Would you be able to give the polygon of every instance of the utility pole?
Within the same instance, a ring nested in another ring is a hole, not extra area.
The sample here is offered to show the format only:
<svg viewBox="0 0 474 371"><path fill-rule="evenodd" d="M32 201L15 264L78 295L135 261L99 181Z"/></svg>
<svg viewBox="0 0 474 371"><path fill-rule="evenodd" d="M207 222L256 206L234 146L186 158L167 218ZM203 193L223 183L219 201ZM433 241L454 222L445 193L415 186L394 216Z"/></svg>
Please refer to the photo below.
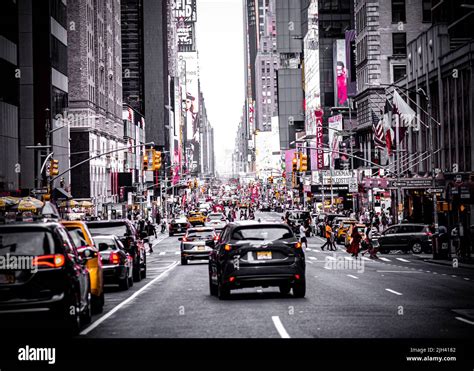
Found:
<svg viewBox="0 0 474 371"><path fill-rule="evenodd" d="M50 116L50 112L49 108L45 108L45 125L46 147L46 157L48 158L50 153L51 147L51 135ZM51 195L52 189L52 178L51 174L48 174L47 179L47 191L49 195Z"/></svg>

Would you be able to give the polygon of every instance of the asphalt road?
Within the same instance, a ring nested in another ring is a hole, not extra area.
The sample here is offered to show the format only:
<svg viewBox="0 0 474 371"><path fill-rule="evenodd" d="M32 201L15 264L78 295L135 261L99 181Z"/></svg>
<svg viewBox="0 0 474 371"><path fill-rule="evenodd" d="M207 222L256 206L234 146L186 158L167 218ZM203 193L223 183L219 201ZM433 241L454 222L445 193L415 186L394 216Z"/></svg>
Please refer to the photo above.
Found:
<svg viewBox="0 0 474 371"><path fill-rule="evenodd" d="M339 246L338 252L320 251L323 239L316 237L309 238L309 247L306 251L306 266L307 293L305 299L294 299L292 295L282 296L277 288L233 290L230 300L222 301L209 295L207 262L191 262L186 266L180 266L178 237L161 236L155 242L154 252L148 256L148 277L127 291L120 291L112 286L107 288L105 309L102 314L94 316L92 324L82 330L80 337L101 338L327 338L471 338L474 330L474 269L456 268L425 262L422 256L399 253L384 254L376 262L365 257L356 261ZM282 214L272 213L258 213L257 218L279 221Z"/></svg>

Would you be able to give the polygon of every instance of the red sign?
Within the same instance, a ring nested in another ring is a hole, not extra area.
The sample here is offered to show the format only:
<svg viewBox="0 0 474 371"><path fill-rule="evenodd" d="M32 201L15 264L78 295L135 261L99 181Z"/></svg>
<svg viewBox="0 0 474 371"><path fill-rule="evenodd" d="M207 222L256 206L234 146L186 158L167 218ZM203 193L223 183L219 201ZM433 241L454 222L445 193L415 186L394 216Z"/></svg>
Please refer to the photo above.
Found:
<svg viewBox="0 0 474 371"><path fill-rule="evenodd" d="M316 142L317 152L316 156L317 160L317 169L321 171L324 167L324 153L322 149L323 145L323 124L322 117L321 117L316 116Z"/></svg>

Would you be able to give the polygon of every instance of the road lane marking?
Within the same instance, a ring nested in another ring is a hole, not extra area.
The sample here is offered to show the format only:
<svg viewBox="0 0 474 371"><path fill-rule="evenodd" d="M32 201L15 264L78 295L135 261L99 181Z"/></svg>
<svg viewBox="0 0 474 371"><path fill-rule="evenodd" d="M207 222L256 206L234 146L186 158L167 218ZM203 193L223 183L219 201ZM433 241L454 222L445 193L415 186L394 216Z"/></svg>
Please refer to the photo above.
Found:
<svg viewBox="0 0 474 371"><path fill-rule="evenodd" d="M355 279L360 279L356 276L348 274L347 276Z"/></svg>
<svg viewBox="0 0 474 371"><path fill-rule="evenodd" d="M331 270L331 268L330 267L326 267L325 265L324 269Z"/></svg>
<svg viewBox="0 0 474 371"><path fill-rule="evenodd" d="M470 321L461 317L455 317L455 319L456 319L463 322L467 323L471 325L474 325L474 322L472 321Z"/></svg>
<svg viewBox="0 0 474 371"><path fill-rule="evenodd" d="M180 251L177 251L176 250L175 255L179 255L180 253Z"/></svg>
<svg viewBox="0 0 474 371"><path fill-rule="evenodd" d="M314 262L310 261L307 262L310 264L314 264Z"/></svg>
<svg viewBox="0 0 474 371"><path fill-rule="evenodd" d="M326 259L331 260L336 260L336 258L335 257L327 256Z"/></svg>
<svg viewBox="0 0 474 371"><path fill-rule="evenodd" d="M166 252L160 252L159 255L161 256L166 254Z"/></svg>
<svg viewBox="0 0 474 371"><path fill-rule="evenodd" d="M384 289L387 291L400 296L403 295L403 294L393 290L389 289Z"/></svg>
<svg viewBox="0 0 474 371"><path fill-rule="evenodd" d="M418 274L423 272L414 271L416 272L410 271L404 271L388 270L378 270L375 272L384 273L408 273L412 274L414 273Z"/></svg>
<svg viewBox="0 0 474 371"><path fill-rule="evenodd" d="M355 260L351 257L344 257L345 260L352 260L350 261Z"/></svg>
<svg viewBox="0 0 474 371"><path fill-rule="evenodd" d="M116 306L110 311L93 323L88 327L81 332L80 335L86 335L97 327L103 322L110 317L119 310L126 305L130 303L150 286L159 280L178 265L178 262L175 262L169 266L166 270L147 284L137 291L131 296Z"/></svg>
<svg viewBox="0 0 474 371"><path fill-rule="evenodd" d="M386 258L382 257L379 257L379 259L383 261L390 262L390 260Z"/></svg>
<svg viewBox="0 0 474 371"><path fill-rule="evenodd" d="M372 261L372 259L366 257L362 257L362 259L368 261Z"/></svg>
<svg viewBox="0 0 474 371"><path fill-rule="evenodd" d="M284 327L279 317L280 316L272 316L272 320L281 338L290 338L290 336Z"/></svg>
<svg viewBox="0 0 474 371"><path fill-rule="evenodd" d="M408 263L411 261L401 258L395 258L398 260L404 262L408 262Z"/></svg>
<svg viewBox="0 0 474 371"><path fill-rule="evenodd" d="M317 258L315 257L310 257L309 259L313 260L317 260Z"/></svg>

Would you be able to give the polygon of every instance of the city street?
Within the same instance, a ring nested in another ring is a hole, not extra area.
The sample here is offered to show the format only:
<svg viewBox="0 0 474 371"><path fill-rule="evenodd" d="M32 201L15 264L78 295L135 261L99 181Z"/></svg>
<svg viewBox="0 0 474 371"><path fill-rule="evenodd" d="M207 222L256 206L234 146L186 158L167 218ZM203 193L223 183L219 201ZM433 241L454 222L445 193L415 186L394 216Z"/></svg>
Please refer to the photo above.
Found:
<svg viewBox="0 0 474 371"><path fill-rule="evenodd" d="M190 262L187 266L180 266L178 237L159 236L154 245L154 253L148 256L148 277L125 292L106 288L106 303L103 314L94 316L91 325L83 329L79 337L98 338L358 338L469 338L474 330L474 310L473 301L474 269L457 268L423 261L430 256L396 253L382 255L377 262L362 256L357 266L340 244L337 252L320 251L323 239L316 237L309 238L309 247L306 251L306 268L307 290L305 299L295 299L292 295L282 296L277 288L233 290L230 300L222 301L209 295L208 267L205 261ZM279 221L282 214L272 213L256 213L256 219ZM331 264L331 260L348 262L343 267Z"/></svg>

